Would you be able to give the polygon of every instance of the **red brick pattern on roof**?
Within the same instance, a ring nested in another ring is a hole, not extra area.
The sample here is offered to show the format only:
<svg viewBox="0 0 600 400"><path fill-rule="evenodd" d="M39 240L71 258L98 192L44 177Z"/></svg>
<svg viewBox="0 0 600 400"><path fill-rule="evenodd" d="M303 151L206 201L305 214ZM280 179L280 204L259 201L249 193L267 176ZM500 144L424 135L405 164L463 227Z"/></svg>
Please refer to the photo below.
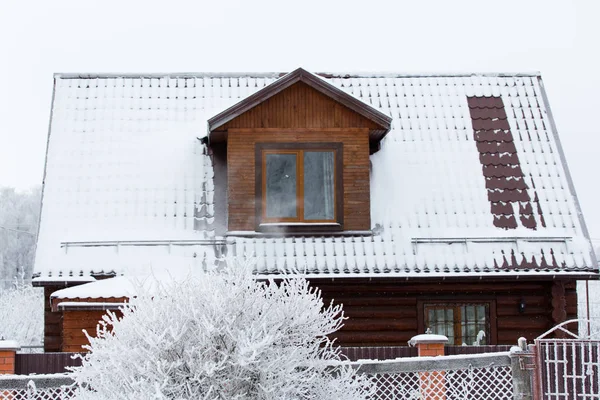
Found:
<svg viewBox="0 0 600 400"><path fill-rule="evenodd" d="M495 96L488 97L467 97L474 133L474 137L480 156L482 171L486 181L486 188L491 206L494 226L505 229L516 229L519 225L517 218L522 226L533 230L537 229L537 223L534 214L534 209L523 174L502 98ZM545 226L542 211L536 194L533 201L536 205L535 210L538 214L541 225ZM515 215L516 208L519 216Z"/></svg>
<svg viewBox="0 0 600 400"><path fill-rule="evenodd" d="M496 260L494 262L494 269L499 270L506 270L521 269L525 270L530 269L557 269L561 267L558 263L555 257L553 248L549 250L550 254L546 254L542 249L541 256L536 259L535 255L531 257L531 261L528 261L526 257L521 253L521 262L518 261L517 256L514 250L511 250L510 254L506 254L503 250L502 255L503 262L500 266ZM561 265L565 268L565 262Z"/></svg>

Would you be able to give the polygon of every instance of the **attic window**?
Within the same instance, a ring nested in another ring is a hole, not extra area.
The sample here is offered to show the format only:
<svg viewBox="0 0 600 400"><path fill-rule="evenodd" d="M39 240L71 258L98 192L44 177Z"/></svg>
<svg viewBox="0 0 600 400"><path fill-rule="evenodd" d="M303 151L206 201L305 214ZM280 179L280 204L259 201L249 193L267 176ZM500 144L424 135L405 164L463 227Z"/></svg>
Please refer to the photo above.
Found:
<svg viewBox="0 0 600 400"><path fill-rule="evenodd" d="M265 231L282 229L295 231L342 230L342 143L261 143L256 145L256 168L257 180L256 184L257 202L257 230Z"/></svg>

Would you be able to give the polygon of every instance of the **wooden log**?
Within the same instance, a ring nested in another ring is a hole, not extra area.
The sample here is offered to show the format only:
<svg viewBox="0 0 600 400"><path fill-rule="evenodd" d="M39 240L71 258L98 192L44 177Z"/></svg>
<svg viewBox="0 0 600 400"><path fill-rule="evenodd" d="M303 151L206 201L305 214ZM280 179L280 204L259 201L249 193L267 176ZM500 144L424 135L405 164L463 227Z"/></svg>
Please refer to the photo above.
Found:
<svg viewBox="0 0 600 400"><path fill-rule="evenodd" d="M403 331L409 330L413 331L417 331L417 321L414 319L398 319L394 320L390 319L376 319L356 318L352 318L345 321L344 326L342 329L344 332L349 331L384 331L388 330Z"/></svg>
<svg viewBox="0 0 600 400"><path fill-rule="evenodd" d="M416 307L417 299L415 298L394 297L374 296L358 296L354 297L350 294L345 294L342 296L330 298L323 296L326 305L331 299L336 303L346 306L359 306L380 305L384 305L391 306L389 305L402 306L411 306Z"/></svg>
<svg viewBox="0 0 600 400"><path fill-rule="evenodd" d="M523 315L533 316L542 315L548 315L550 311L549 306L540 306L530 305L526 304L524 311L521 315L518 308L519 302L516 300L514 304L509 304L497 305L496 312L498 317L507 317Z"/></svg>
<svg viewBox="0 0 600 400"><path fill-rule="evenodd" d="M417 311L416 307L380 306L346 306L344 309L344 314L350 318L417 318Z"/></svg>
<svg viewBox="0 0 600 400"><path fill-rule="evenodd" d="M508 329L520 329L542 331L548 327L552 323L550 318L548 316L540 315L534 317L530 316L522 315L516 315L509 318L505 318L498 320L497 325L497 330Z"/></svg>
<svg viewBox="0 0 600 400"><path fill-rule="evenodd" d="M390 331L368 332L340 331L330 336L337 339L339 344L343 343L349 345L353 345L351 344L368 346L375 345L407 345L407 343L411 338L417 334L417 330L413 331Z"/></svg>

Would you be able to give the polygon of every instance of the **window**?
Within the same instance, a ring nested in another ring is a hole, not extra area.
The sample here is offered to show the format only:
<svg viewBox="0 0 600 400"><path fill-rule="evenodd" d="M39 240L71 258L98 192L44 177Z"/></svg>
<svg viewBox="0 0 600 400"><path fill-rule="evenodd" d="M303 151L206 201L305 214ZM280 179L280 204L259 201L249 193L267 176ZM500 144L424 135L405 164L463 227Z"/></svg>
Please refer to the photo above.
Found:
<svg viewBox="0 0 600 400"><path fill-rule="evenodd" d="M448 337L448 344L455 345L486 345L490 343L489 303L474 303L472 304L460 303L454 304L424 304L425 329L430 329L431 333L444 335Z"/></svg>
<svg viewBox="0 0 600 400"><path fill-rule="evenodd" d="M257 221L259 230L283 225L295 226L295 230L312 230L316 228L337 230L341 229L342 213L342 143L326 143L304 144L289 143L267 144L257 144L256 164L257 170Z"/></svg>

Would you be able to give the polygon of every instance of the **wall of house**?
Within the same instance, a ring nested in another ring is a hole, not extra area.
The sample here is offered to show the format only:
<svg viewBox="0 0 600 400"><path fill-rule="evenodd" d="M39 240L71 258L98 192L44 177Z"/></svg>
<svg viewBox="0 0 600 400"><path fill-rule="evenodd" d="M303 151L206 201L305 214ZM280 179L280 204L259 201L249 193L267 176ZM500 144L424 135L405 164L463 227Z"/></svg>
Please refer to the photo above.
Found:
<svg viewBox="0 0 600 400"><path fill-rule="evenodd" d="M513 345L521 335L531 341L558 323L567 319L576 318L577 312L577 297L575 281L564 281L562 296L560 286L551 281L541 282L506 281L488 282L475 281L467 282L420 282L384 280L344 279L334 280L313 280L312 283L321 289L323 298L326 304L333 300L344 305L344 313L349 318L342 329L334 335L341 346L406 346L408 341L415 335L425 331L423 319L423 302L467 302L490 301L491 344ZM518 311L521 300L526 304L523 312Z"/></svg>
<svg viewBox="0 0 600 400"><path fill-rule="evenodd" d="M96 331L96 326L101 319L105 312L106 311L64 311L62 314L62 329L63 333L62 340L62 352L82 352L85 350L81 347L90 343L83 332L84 328L89 334L94 335Z"/></svg>
<svg viewBox="0 0 600 400"><path fill-rule="evenodd" d="M92 337L96 337L96 328L99 322L106 313L106 310L72 310L72 311L62 311L62 343L61 350L64 352L84 352L83 345L90 344L83 331L84 329ZM120 313L117 309L115 313Z"/></svg>
<svg viewBox="0 0 600 400"><path fill-rule="evenodd" d="M50 299L51 294L56 291L64 288L67 286L65 285L55 286L44 286L44 352L57 352L61 351L61 345L62 341L61 334L61 324L62 322L60 313L54 312L52 310Z"/></svg>
<svg viewBox="0 0 600 400"><path fill-rule="evenodd" d="M234 119L220 128L228 131L227 153L228 211L228 230L233 231L254 231L256 226L255 189L256 176L255 161L255 144L262 142L296 143L301 142L343 142L344 230L370 230L369 129L376 127L374 123L306 85L299 82Z"/></svg>

